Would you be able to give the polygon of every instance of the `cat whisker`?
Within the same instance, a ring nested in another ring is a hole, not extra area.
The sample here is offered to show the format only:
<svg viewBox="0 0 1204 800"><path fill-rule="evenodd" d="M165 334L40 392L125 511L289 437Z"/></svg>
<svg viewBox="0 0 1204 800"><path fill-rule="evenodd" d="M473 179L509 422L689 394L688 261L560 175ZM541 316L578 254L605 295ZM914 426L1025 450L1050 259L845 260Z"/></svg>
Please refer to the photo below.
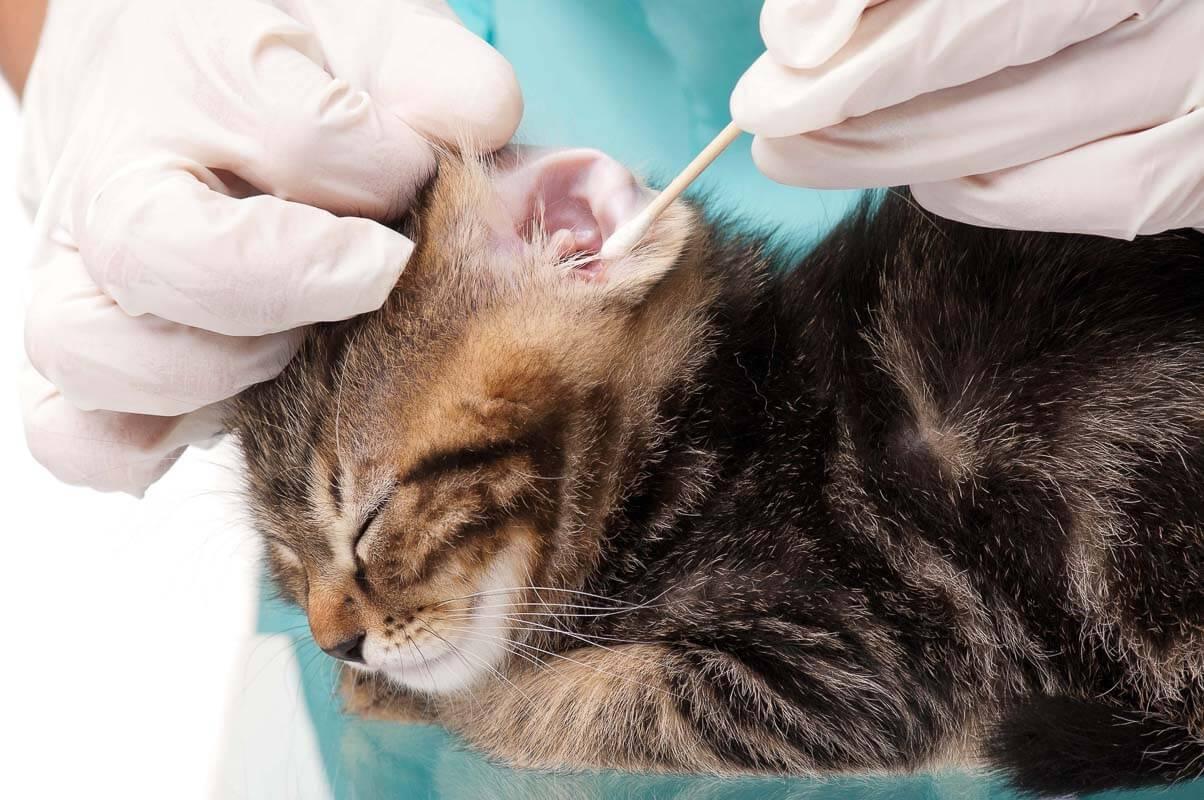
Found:
<svg viewBox="0 0 1204 800"><path fill-rule="evenodd" d="M407 644L414 648L427 674L432 687L435 685L433 674L430 670L428 660L415 640L407 634L405 637Z"/></svg>
<svg viewBox="0 0 1204 800"><path fill-rule="evenodd" d="M345 665L339 662L336 666L332 676L332 682L330 688L330 698L336 698L339 693L339 688L342 682L345 670Z"/></svg>
<svg viewBox="0 0 1204 800"><path fill-rule="evenodd" d="M609 641L622 644L657 644L646 640L634 640L600 634L592 634L579 631L569 631L526 619L521 616L507 615L492 615L488 618L502 619L519 624L527 625L528 629L562 635L585 641Z"/></svg>
<svg viewBox="0 0 1204 800"><path fill-rule="evenodd" d="M603 596L582 591L555 587L527 585L523 586L506 587L479 591L441 601L437 605L478 597L526 591L541 591L556 592L587 597L617 604L633 606L637 604L617 600Z"/></svg>
<svg viewBox="0 0 1204 800"><path fill-rule="evenodd" d="M242 691L245 693L281 655L294 650L297 640L291 639L281 641L273 637L265 637L255 645L245 658L248 663L266 642L273 642L279 645L277 651L273 654L256 670L254 674L244 681Z"/></svg>
<svg viewBox="0 0 1204 800"><path fill-rule="evenodd" d="M615 644L652 645L659 643L646 640L635 640L605 635L571 631L519 618L513 618L508 621L520 626L524 626L526 630L541 633L564 636L615 654L621 654L613 647L608 646L601 642L611 642ZM622 653L623 657L632 658L630 654Z"/></svg>
<svg viewBox="0 0 1204 800"><path fill-rule="evenodd" d="M301 623L296 625L291 626L277 630L272 630L265 635L286 635L309 630L309 623Z"/></svg>
<svg viewBox="0 0 1204 800"><path fill-rule="evenodd" d="M448 648L468 666L468 662L463 659L465 655L470 656L497 677L511 687L534 708L535 704L531 697L524 692L507 677L484 659L472 653L466 653L435 631L431 627L420 620L422 628L445 644Z"/></svg>
<svg viewBox="0 0 1204 800"><path fill-rule="evenodd" d="M600 607L530 602L521 602L502 605L486 605L476 606L475 609L444 613L451 616L460 616L464 618L470 618L477 615L481 612L512 609L521 607L532 606L536 608L557 609L563 608L576 610L567 612L557 611L527 611L519 609L516 613L544 616L557 616L569 618L598 618L630 613L636 611L664 607L664 604L642 607L637 607L618 609L606 609L591 613L582 613L583 610Z"/></svg>
<svg viewBox="0 0 1204 800"><path fill-rule="evenodd" d="M299 672L300 678L303 683L308 679L310 670L314 668L317 664L321 663L320 659L325 654L320 650L315 650L306 660L300 668Z"/></svg>
<svg viewBox="0 0 1204 800"><path fill-rule="evenodd" d="M519 586L505 588L484 590L457 597L449 598L434 604L434 608L453 602L485 596L525 591L532 591L537 593L538 598L538 591L556 592L590 598L632 608L645 608L665 595L669 590L667 589L645 603L633 603L618 600L604 596L583 591L564 588L543 586ZM549 603L545 605L554 605Z"/></svg>
<svg viewBox="0 0 1204 800"><path fill-rule="evenodd" d="M572 663L582 667L618 680L645 688L660 692L675 698L681 698L679 694L667 689L642 682L628 676L620 675L556 652L523 642L467 629L452 629L466 638L482 637L502 642L504 646L512 645L528 649L538 653ZM644 663L650 663L644 659L619 651L611 651L615 654ZM541 663L546 670L550 665L546 662Z"/></svg>

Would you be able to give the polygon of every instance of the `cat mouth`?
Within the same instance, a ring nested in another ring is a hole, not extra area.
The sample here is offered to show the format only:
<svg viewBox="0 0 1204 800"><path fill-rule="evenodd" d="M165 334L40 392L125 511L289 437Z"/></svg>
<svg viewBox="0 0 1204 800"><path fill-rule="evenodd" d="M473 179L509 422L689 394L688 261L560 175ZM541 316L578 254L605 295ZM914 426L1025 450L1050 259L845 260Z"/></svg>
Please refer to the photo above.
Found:
<svg viewBox="0 0 1204 800"><path fill-rule="evenodd" d="M424 645L417 643L400 644L376 665L370 659L366 668L381 674L393 682L411 689L426 692L441 693L463 689L475 683L490 670L500 647L492 640L482 640L472 637L457 641L441 633L436 641ZM502 630L490 636L501 638ZM435 651L432 645L442 647Z"/></svg>
<svg viewBox="0 0 1204 800"><path fill-rule="evenodd" d="M497 667L513 649L515 632L512 621L522 594L520 578L529 569L521 553L512 552L496 558L466 606L446 620L427 619L422 623L426 630L418 639L386 640L371 635L365 650L367 668L380 673L390 680L411 690L441 694L470 688L487 675L496 673Z"/></svg>
<svg viewBox="0 0 1204 800"><path fill-rule="evenodd" d="M399 680L418 679L431 677L436 669L447 666L456 656L456 652L453 646L434 656L418 655L418 660L413 663L390 664L380 667L381 671Z"/></svg>

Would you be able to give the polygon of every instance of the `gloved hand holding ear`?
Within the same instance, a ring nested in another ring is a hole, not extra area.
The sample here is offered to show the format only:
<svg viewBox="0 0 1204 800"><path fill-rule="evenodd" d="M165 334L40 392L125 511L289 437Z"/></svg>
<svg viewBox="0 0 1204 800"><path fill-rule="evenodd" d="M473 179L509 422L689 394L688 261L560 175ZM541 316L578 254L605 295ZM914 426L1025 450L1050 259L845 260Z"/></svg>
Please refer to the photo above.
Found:
<svg viewBox="0 0 1204 800"><path fill-rule="evenodd" d="M768 51L741 79L730 101L735 122L756 135L753 153L760 170L779 182L822 188L855 188L909 184L918 202L942 216L991 227L1090 233L1124 238L1180 227L1204 227L1204 3L1197 0L1099 0L1090 3L1014 0L766 0L760 26Z"/></svg>
<svg viewBox="0 0 1204 800"><path fill-rule="evenodd" d="M435 166L432 140L495 149L510 140L522 114L521 94L508 62L465 29L441 0L52 0L24 100L26 139L21 189L36 218L35 293L27 319L26 342L31 364L23 386L27 438L34 455L63 480L138 494L165 471L186 443L217 433L220 403L247 386L274 376L295 352L300 326L372 311L384 301L409 257L413 243L374 221L399 215Z"/></svg>

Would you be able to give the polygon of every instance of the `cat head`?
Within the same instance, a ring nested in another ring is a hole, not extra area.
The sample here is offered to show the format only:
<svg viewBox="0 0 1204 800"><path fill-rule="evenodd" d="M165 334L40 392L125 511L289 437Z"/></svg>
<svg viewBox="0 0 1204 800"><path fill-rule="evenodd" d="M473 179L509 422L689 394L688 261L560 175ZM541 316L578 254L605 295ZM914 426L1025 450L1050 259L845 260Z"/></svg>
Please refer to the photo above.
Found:
<svg viewBox="0 0 1204 800"><path fill-rule="evenodd" d="M612 264L596 258L604 238L647 204L651 194L622 166L595 150L503 154L488 162L447 157L404 225L418 247L384 308L360 318L314 328L294 361L277 379L247 391L237 402L230 421L245 455L249 506L264 538L271 574L284 595L306 610L315 640L328 653L416 691L452 692L495 670L523 638L545 603L565 602L600 556L603 523L616 504L631 455L654 436L659 399L689 377L692 355L703 339L710 291L701 266L705 232L691 207L671 206L637 248Z"/></svg>

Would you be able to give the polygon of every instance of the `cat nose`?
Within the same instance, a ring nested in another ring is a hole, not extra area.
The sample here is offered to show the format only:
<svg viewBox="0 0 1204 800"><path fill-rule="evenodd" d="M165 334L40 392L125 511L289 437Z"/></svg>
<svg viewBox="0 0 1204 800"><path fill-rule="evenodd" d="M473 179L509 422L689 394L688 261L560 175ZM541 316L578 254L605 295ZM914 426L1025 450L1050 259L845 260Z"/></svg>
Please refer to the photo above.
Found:
<svg viewBox="0 0 1204 800"><path fill-rule="evenodd" d="M358 633L332 646L323 648L326 653L341 660L361 664L365 663L363 656L363 644L366 637L364 633Z"/></svg>

